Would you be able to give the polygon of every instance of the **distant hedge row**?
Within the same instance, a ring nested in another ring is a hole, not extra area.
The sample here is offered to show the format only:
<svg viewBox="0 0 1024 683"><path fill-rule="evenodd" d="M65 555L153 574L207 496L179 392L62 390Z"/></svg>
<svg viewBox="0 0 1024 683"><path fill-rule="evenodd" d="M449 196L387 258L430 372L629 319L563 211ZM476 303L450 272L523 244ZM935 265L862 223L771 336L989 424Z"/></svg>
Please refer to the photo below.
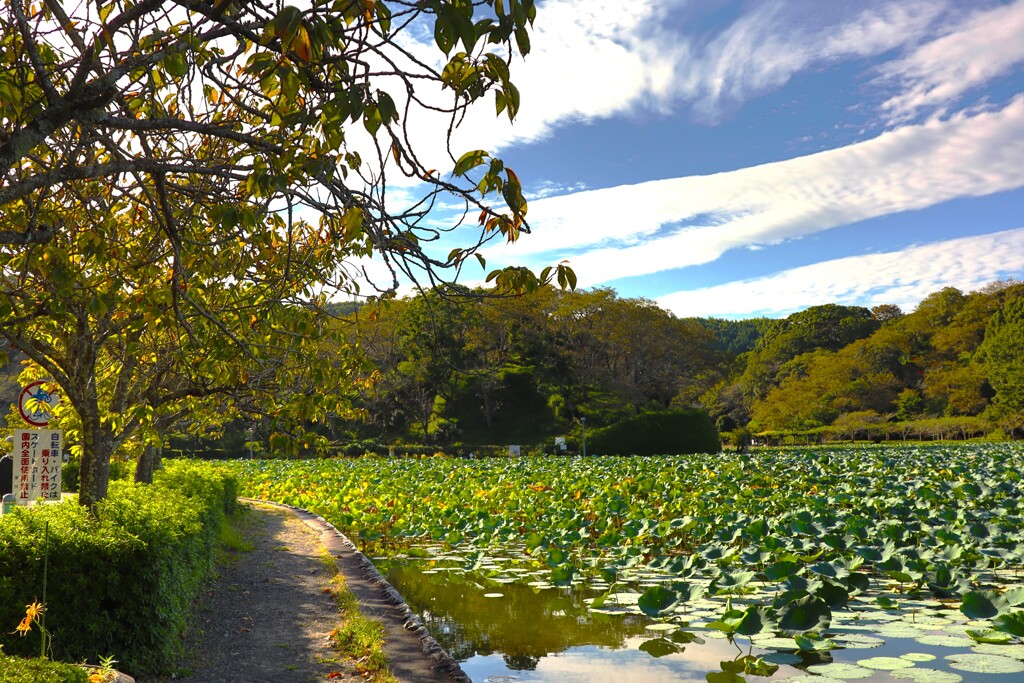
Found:
<svg viewBox="0 0 1024 683"><path fill-rule="evenodd" d="M109 497L100 504L95 518L73 501L18 510L0 518L0 644L5 654L39 655L39 629L22 638L11 633L24 615L25 604L43 600L44 525L49 522L48 581L45 624L52 637L52 658L72 662L97 662L101 656L114 656L122 669L134 674L158 672L172 664L181 653L181 635L187 626L195 596L210 572L223 518L236 508L237 483L231 476L194 463L173 462L157 474L153 485L112 482Z"/></svg>
<svg viewBox="0 0 1024 683"><path fill-rule="evenodd" d="M648 412L595 431L588 439L588 453L604 455L637 455L714 453L721 450L718 431L707 413L697 408L677 411Z"/></svg>

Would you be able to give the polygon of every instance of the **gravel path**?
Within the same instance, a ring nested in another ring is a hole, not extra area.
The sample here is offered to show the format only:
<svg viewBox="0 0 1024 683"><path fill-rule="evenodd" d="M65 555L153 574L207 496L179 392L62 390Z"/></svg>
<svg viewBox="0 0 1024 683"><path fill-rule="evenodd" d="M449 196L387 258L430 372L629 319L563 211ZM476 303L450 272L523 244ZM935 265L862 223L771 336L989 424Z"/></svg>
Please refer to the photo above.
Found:
<svg viewBox="0 0 1024 683"><path fill-rule="evenodd" d="M208 588L198 612L197 625L186 642L187 655L174 679L141 679L146 683L176 680L192 683L301 683L325 681L330 674L339 671L338 681L360 680L359 676L341 669L327 637L339 621L333 595L326 593L331 575L320 559L321 547L317 534L290 511L260 506L254 507L242 517L243 535L254 546L251 551L229 552L217 568L217 577Z"/></svg>
<svg viewBox="0 0 1024 683"><path fill-rule="evenodd" d="M330 681L350 682L364 680L350 664L340 661L328 638L340 620L333 595L329 591L331 573L322 560L325 549L333 558L359 602L362 613L382 621L387 637L385 648L392 674L402 683L466 683L469 678L414 624L408 625L410 614L393 590L382 582L368 561L326 522L304 511L249 502L249 512L242 517L243 536L253 545L252 551L230 552L217 569L217 574L198 608L197 626L185 641L187 654L173 678L141 678L137 683L308 683Z"/></svg>

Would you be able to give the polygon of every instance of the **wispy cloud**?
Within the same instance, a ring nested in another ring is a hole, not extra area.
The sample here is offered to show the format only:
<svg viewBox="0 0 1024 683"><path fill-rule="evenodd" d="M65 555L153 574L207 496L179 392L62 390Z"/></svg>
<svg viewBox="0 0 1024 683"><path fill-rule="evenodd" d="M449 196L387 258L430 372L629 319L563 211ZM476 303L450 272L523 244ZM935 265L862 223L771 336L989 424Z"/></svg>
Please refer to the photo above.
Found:
<svg viewBox="0 0 1024 683"><path fill-rule="evenodd" d="M692 103L696 111L707 120L714 121L721 117L723 110L735 108L755 96L780 88L796 74L807 69L853 57L877 55L919 39L947 6L946 0L914 0L877 4L836 23L815 24L808 21L807 6L778 0L763 3L738 19L701 49L689 51L695 56L676 65L675 96Z"/></svg>
<svg viewBox="0 0 1024 683"><path fill-rule="evenodd" d="M1024 270L1024 227L982 236L962 238L907 248L899 251L837 259L789 270L766 277L729 283L723 285L674 293L658 298L658 304L680 316L747 317L761 315L779 317L815 305L830 303L873 305L887 303L896 304L908 311L929 294L949 285L968 292L1002 277L1019 277Z"/></svg>
<svg viewBox="0 0 1024 683"><path fill-rule="evenodd" d="M583 284L591 284L711 262L730 249L768 245L879 216L928 207L954 198L980 196L1024 186L1024 98L1022 94L1001 110L935 120L887 132L871 140L817 154L710 176L685 177L583 192L531 202L530 212L535 233L504 251L503 257L512 259L536 258L540 261L570 256Z"/></svg>
<svg viewBox="0 0 1024 683"><path fill-rule="evenodd" d="M707 32L685 22L694 5L686 0L657 0L633 4L627 12L615 0L549 0L540 4L530 55L512 60L513 79L522 93L522 107L514 124L496 115L490 97L473 107L454 132L452 148L456 156L469 149L499 151L547 138L563 126L645 112L665 114L688 109L706 123L715 123L753 98L782 87L797 74L852 59L896 53L897 59L881 69L877 84L901 89L886 102L888 116L904 116L927 104L933 107L1007 70L1021 58L1021 1L971 15L957 10L952 0L886 0L830 6L828 12L807 10L814 6L801 0L768 0L744 4L742 13L728 25ZM443 172L452 166L443 134L451 121L433 110L418 110L404 123L423 163ZM402 46L422 61L441 67L443 62L430 36L403 37ZM436 105L452 102L451 91L434 90L419 82L416 97ZM384 79L379 82L401 100L404 87ZM931 42L937 26L946 26L941 37ZM395 183L417 183L392 174ZM405 58L394 56L401 67Z"/></svg>
<svg viewBox="0 0 1024 683"><path fill-rule="evenodd" d="M525 192L526 199L532 201L542 199L546 197L563 195L569 193L582 191L586 189L586 184L582 182L577 182L570 185L562 185L551 181L543 180L533 184L530 189Z"/></svg>
<svg viewBox="0 0 1024 683"><path fill-rule="evenodd" d="M496 150L544 139L561 126L647 111L666 114L676 109L689 107L705 122L714 122L755 96L781 87L801 71L853 57L875 55L922 40L936 20L946 11L949 0L903 0L872 3L863 9L809 14L806 5L792 0L771 0L754 4L729 25L708 36L679 20L690 10L687 0L664 0L633 4L627 12L615 0L551 0L540 4L529 56L512 62L513 78L522 93L522 107L514 124L495 116L490 99L473 109L454 133L454 150L482 149ZM411 123L415 140L427 149L421 153L445 169L446 152L436 144L438 131L448 127L443 116L423 111ZM420 42L406 40L403 45L421 59L442 66L428 36ZM417 97L440 103L451 95L417 91ZM822 13L828 20L810 20Z"/></svg>
<svg viewBox="0 0 1024 683"><path fill-rule="evenodd" d="M915 49L904 57L881 65L880 83L895 83L900 92L883 103L882 110L889 120L897 122L910 119L923 109L937 108L941 112L969 90L1010 72L1013 67L1024 61L1024 0L1018 0L1010 4L979 11L947 30L944 35Z"/></svg>

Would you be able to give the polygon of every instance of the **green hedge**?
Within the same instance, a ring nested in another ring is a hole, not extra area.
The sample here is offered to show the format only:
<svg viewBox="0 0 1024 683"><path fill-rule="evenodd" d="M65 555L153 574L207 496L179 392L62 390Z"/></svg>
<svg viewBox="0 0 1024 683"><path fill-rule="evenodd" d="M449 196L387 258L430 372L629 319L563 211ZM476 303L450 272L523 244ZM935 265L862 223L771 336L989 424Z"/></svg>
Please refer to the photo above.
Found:
<svg viewBox="0 0 1024 683"><path fill-rule="evenodd" d="M40 659L25 659L6 656L0 652L0 671L3 675L2 683L87 683L88 675L84 668L66 664Z"/></svg>
<svg viewBox="0 0 1024 683"><path fill-rule="evenodd" d="M113 655L128 673L157 673L172 664L181 653L181 638L190 618L193 600L210 571L223 517L233 509L237 484L231 476L203 464L174 462L158 473L154 485L112 482L108 498L100 503L95 519L73 501L19 510L0 518L0 643L8 654L38 655L39 635L37 628L25 638L9 634L24 615L24 605L42 599L44 527L49 521L49 556L46 625L51 634L53 659L96 662L102 656Z"/></svg>
<svg viewBox="0 0 1024 683"><path fill-rule="evenodd" d="M714 423L706 412L696 409L644 413L598 430L588 437L588 453L607 455L639 455L713 453L721 450L719 435Z"/></svg>

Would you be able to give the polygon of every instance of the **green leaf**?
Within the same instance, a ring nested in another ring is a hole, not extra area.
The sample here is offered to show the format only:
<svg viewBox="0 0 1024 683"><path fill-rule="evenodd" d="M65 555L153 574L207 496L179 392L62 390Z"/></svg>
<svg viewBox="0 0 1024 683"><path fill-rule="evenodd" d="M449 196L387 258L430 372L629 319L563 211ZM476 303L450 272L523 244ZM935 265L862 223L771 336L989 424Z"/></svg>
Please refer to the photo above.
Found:
<svg viewBox="0 0 1024 683"><path fill-rule="evenodd" d="M994 591L971 591L964 595L960 609L963 614L972 619L989 619L1001 614L1007 610L1009 606L1004 598Z"/></svg>
<svg viewBox="0 0 1024 683"><path fill-rule="evenodd" d="M489 154L483 150L473 150L463 154L456 163L453 173L457 176L463 176L470 170L484 163L485 158L489 158Z"/></svg>
<svg viewBox="0 0 1024 683"><path fill-rule="evenodd" d="M651 617L661 617L671 613L678 602L678 597L675 592L663 586L654 586L647 589L641 596L638 602L638 606L643 613Z"/></svg>
<svg viewBox="0 0 1024 683"><path fill-rule="evenodd" d="M800 566L798 563L790 561L779 561L763 570L765 575L770 581L781 581L795 574Z"/></svg>
<svg viewBox="0 0 1024 683"><path fill-rule="evenodd" d="M377 105L384 121L397 121L398 117L396 105L390 95L383 91L378 92L378 100Z"/></svg>
<svg viewBox="0 0 1024 683"><path fill-rule="evenodd" d="M683 648L664 638L658 638L645 641L637 648L655 658L657 658L680 652Z"/></svg>
<svg viewBox="0 0 1024 683"><path fill-rule="evenodd" d="M521 55L525 56L530 52L531 46L528 31L525 27L515 29L515 40Z"/></svg>
<svg viewBox="0 0 1024 683"><path fill-rule="evenodd" d="M975 641L979 643L996 644L1001 644L1009 642L1013 640L1013 636L1008 633L990 629L975 630L966 630L966 634Z"/></svg>
<svg viewBox="0 0 1024 683"><path fill-rule="evenodd" d="M380 110L376 106L371 104L364 110L363 119L364 126L369 133L375 136L383 122L383 118Z"/></svg>
<svg viewBox="0 0 1024 683"><path fill-rule="evenodd" d="M736 633L746 636L752 636L767 631L773 631L776 627L778 622L774 610L766 606L752 605L747 609L741 622L737 628Z"/></svg>
<svg viewBox="0 0 1024 683"><path fill-rule="evenodd" d="M825 651L837 648L836 643L830 639L823 638L816 633L811 632L794 636L794 642L801 651L812 652Z"/></svg>
<svg viewBox="0 0 1024 683"><path fill-rule="evenodd" d="M187 74L189 70L189 66L186 58L184 54L178 52L166 56L161 62L166 73L175 78L180 78Z"/></svg>
<svg viewBox="0 0 1024 683"><path fill-rule="evenodd" d="M434 33L435 43L447 57L455 43L455 31L451 15L450 8L442 6L442 10L450 10L446 12L439 12L435 21Z"/></svg>
<svg viewBox="0 0 1024 683"><path fill-rule="evenodd" d="M832 616L830 608L823 600L812 596L807 596L787 604L779 610L779 626L783 631L800 632L812 631L819 632L825 629L830 625Z"/></svg>
<svg viewBox="0 0 1024 683"><path fill-rule="evenodd" d="M1024 638L1024 611L1017 611L1006 614L1002 614L996 617L994 621L994 629L1019 638Z"/></svg>
<svg viewBox="0 0 1024 683"><path fill-rule="evenodd" d="M551 574L551 582L556 585L563 586L570 585L575 574L575 568L570 565L563 565L553 570Z"/></svg>

